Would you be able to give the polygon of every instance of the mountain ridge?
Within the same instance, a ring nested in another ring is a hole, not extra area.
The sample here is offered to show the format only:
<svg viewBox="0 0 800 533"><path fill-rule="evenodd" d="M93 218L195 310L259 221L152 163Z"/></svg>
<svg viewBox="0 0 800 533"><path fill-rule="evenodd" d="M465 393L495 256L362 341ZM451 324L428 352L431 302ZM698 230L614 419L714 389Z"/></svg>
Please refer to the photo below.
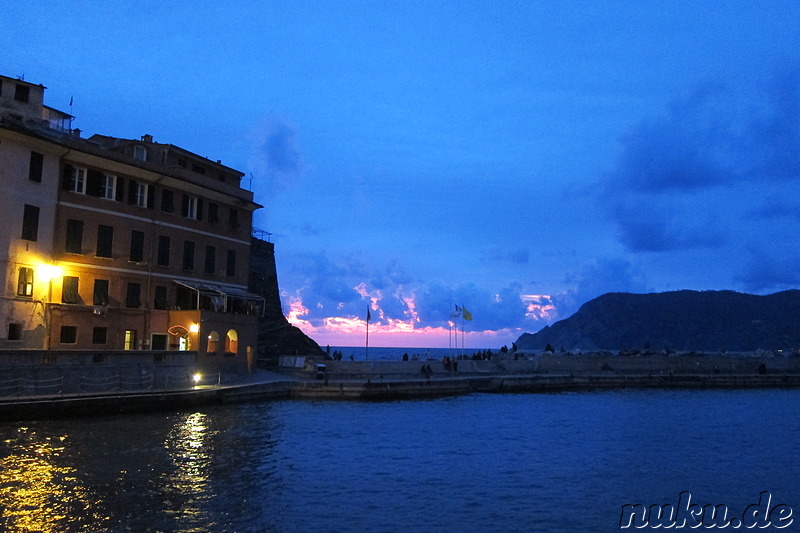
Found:
<svg viewBox="0 0 800 533"><path fill-rule="evenodd" d="M716 291L679 290L666 292L642 294L613 292L605 294L587 302L573 315L544 328L535 334L524 333L516 341L517 349L525 351L544 350L548 345L557 350L623 350L636 349L717 351L794 350L800 346L800 290L788 290L766 295L755 295L728 290Z"/></svg>

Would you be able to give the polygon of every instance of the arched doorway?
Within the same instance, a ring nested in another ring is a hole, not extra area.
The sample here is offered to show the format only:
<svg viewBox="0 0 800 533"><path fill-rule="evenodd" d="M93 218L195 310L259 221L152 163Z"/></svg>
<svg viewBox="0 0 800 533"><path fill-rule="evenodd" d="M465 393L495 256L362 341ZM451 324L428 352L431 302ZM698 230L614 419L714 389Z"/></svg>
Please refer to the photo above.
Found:
<svg viewBox="0 0 800 533"><path fill-rule="evenodd" d="M238 333L232 329L227 332L225 344L225 351L226 355L236 355L238 352Z"/></svg>
<svg viewBox="0 0 800 533"><path fill-rule="evenodd" d="M208 355L217 355L218 351L219 339L219 335L216 331L212 331L208 336L207 347L207 351L206 349Z"/></svg>

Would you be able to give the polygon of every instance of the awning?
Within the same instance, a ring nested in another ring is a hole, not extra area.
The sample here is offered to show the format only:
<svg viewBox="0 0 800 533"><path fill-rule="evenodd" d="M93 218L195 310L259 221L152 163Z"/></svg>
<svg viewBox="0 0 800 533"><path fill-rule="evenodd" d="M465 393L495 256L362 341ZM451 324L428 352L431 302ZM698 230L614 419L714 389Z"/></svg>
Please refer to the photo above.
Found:
<svg viewBox="0 0 800 533"><path fill-rule="evenodd" d="M241 288L224 286L212 284L173 279L174 283L197 292L198 297L203 296L211 298L215 305L220 310L225 310L229 308L228 304L230 299L257 305L259 308L259 314L263 314L265 304L265 300L263 297L247 291Z"/></svg>

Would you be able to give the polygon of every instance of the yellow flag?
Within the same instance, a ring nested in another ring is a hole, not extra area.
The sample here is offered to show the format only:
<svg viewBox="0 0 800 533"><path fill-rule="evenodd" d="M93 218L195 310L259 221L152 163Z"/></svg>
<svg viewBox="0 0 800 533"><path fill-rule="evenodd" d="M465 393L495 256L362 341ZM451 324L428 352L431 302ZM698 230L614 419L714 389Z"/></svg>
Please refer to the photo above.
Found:
<svg viewBox="0 0 800 533"><path fill-rule="evenodd" d="M472 319L472 314L466 309L467 308L462 306L463 312L463 316L464 320L471 321Z"/></svg>

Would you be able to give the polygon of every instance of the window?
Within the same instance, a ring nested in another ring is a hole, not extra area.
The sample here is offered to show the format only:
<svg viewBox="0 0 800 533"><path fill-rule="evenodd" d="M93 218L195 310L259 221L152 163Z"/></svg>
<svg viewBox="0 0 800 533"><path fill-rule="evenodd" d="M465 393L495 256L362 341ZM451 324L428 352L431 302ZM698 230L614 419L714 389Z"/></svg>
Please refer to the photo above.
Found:
<svg viewBox="0 0 800 533"><path fill-rule="evenodd" d="M139 308L141 305L141 285L138 283L129 282L127 285L126 300L126 306L130 308Z"/></svg>
<svg viewBox="0 0 800 533"><path fill-rule="evenodd" d="M113 175L103 175L101 189L101 197L107 199L112 200L116 200L117 176Z"/></svg>
<svg viewBox="0 0 800 533"><path fill-rule="evenodd" d="M93 300L93 305L98 306L107 306L109 302L109 280L101 279L95 279L94 283Z"/></svg>
<svg viewBox="0 0 800 533"><path fill-rule="evenodd" d="M136 330L125 330L124 335L124 350L134 350L136 347Z"/></svg>
<svg viewBox="0 0 800 533"><path fill-rule="evenodd" d="M204 272L208 274L215 274L215 269L216 251L214 246L206 245L205 251Z"/></svg>
<svg viewBox="0 0 800 533"><path fill-rule="evenodd" d="M23 220L21 238L24 240L37 241L38 237L39 207L26 204L24 205Z"/></svg>
<svg viewBox="0 0 800 533"><path fill-rule="evenodd" d="M162 189L161 198L161 211L166 212L172 213L174 210L174 191L166 189Z"/></svg>
<svg viewBox="0 0 800 533"><path fill-rule="evenodd" d="M209 201L208 206L208 223L215 224L219 223L218 204Z"/></svg>
<svg viewBox="0 0 800 533"><path fill-rule="evenodd" d="M148 191L149 185L144 183L136 182L131 182L134 186L132 190L133 190L133 197L134 199L133 204L142 207L147 207L147 203Z"/></svg>
<svg viewBox="0 0 800 533"><path fill-rule="evenodd" d="M30 155L29 174L29 180L37 182L42 182L43 162L43 155L39 153L31 151Z"/></svg>
<svg viewBox="0 0 800 533"><path fill-rule="evenodd" d="M203 175L207 172L206 171L205 167L196 164L192 164L192 171L199 174Z"/></svg>
<svg viewBox="0 0 800 533"><path fill-rule="evenodd" d="M184 159L178 159L177 163L179 167L184 168L188 167L187 166L187 161Z"/></svg>
<svg viewBox="0 0 800 533"><path fill-rule="evenodd" d="M184 194L182 204L182 216L194 220L202 220L203 204L203 200L193 196Z"/></svg>
<svg viewBox="0 0 800 533"><path fill-rule="evenodd" d="M230 208L229 213L229 225L230 229L235 230L239 229L239 215L238 210L234 209L235 208Z"/></svg>
<svg viewBox="0 0 800 533"><path fill-rule="evenodd" d="M147 150L144 146L140 145L135 145L133 152L133 157L140 161L147 161Z"/></svg>
<svg viewBox="0 0 800 533"><path fill-rule="evenodd" d="M158 239L157 265L162 266L169 266L170 260L170 237L166 236L159 236Z"/></svg>
<svg viewBox="0 0 800 533"><path fill-rule="evenodd" d="M17 295L23 297L32 297L33 291L33 269L30 268L23 267L19 269L18 282Z"/></svg>
<svg viewBox="0 0 800 533"><path fill-rule="evenodd" d="M107 331L108 333L107 327L94 327L92 335L92 344L98 344L102 345L107 344Z"/></svg>
<svg viewBox="0 0 800 533"><path fill-rule="evenodd" d="M155 286L154 301L154 309L162 310L166 310L168 307L168 290L166 286L157 285L159 286Z"/></svg>
<svg viewBox="0 0 800 533"><path fill-rule="evenodd" d="M235 276L236 272L236 252L233 250L227 250L226 265L226 276Z"/></svg>
<svg viewBox="0 0 800 533"><path fill-rule="evenodd" d="M62 286L62 303L66 303L75 304L79 303L79 297L78 288L79 278L71 276L64 276Z"/></svg>
<svg viewBox="0 0 800 533"><path fill-rule="evenodd" d="M8 340L11 341L17 340L21 340L22 336L22 323L8 323Z"/></svg>
<svg viewBox="0 0 800 533"><path fill-rule="evenodd" d="M28 103L29 101L30 88L27 85L17 84L16 86L14 99L19 102Z"/></svg>
<svg viewBox="0 0 800 533"><path fill-rule="evenodd" d="M97 240L96 257L112 258L113 236L114 227L100 224L98 228Z"/></svg>
<svg viewBox="0 0 800 533"><path fill-rule="evenodd" d="M66 326L62 325L60 333L60 342L63 344L77 344L77 326Z"/></svg>
<svg viewBox="0 0 800 533"><path fill-rule="evenodd" d="M188 241L184 241L183 254L183 271L194 271L195 242L186 240Z"/></svg>
<svg viewBox="0 0 800 533"><path fill-rule="evenodd" d="M167 350L167 334L151 334L151 350ZM155 362L163 361L163 357L162 359L154 359L154 363Z"/></svg>
<svg viewBox="0 0 800 533"><path fill-rule="evenodd" d="M78 254L82 253L83 221L71 219L67 219L65 252Z"/></svg>
<svg viewBox="0 0 800 533"><path fill-rule="evenodd" d="M68 176L65 188L69 191L84 194L86 193L86 169L82 168L78 168L68 167Z"/></svg>
<svg viewBox="0 0 800 533"><path fill-rule="evenodd" d="M144 257L144 233L140 231L132 230L131 235L131 241L129 261L133 262L142 262Z"/></svg>

